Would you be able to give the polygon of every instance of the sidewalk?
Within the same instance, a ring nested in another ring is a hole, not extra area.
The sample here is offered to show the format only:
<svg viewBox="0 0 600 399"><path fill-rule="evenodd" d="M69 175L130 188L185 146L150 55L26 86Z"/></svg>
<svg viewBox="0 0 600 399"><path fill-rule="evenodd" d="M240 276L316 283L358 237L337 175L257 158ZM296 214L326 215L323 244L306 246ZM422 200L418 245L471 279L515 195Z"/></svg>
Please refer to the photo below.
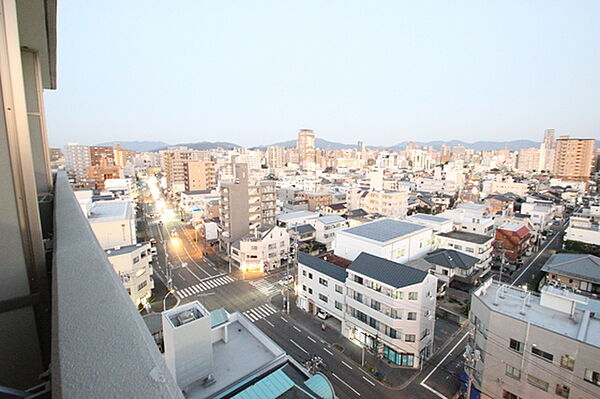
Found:
<svg viewBox="0 0 600 399"><path fill-rule="evenodd" d="M332 349L342 353L356 364L357 367L360 367L362 355L362 348L341 335L340 331L330 325L334 323L328 323L324 332L321 328L322 320L312 316L300 309L295 304L296 297L290 297L290 312L289 317L296 321L300 326L315 336L320 337L322 342L327 343ZM370 351L365 351L365 367L361 367L364 371L380 381L385 385L392 388L402 389L411 382L421 372L418 370L390 365L386 359L377 359ZM282 307L283 300L282 296L278 294L271 298L272 304L278 308Z"/></svg>

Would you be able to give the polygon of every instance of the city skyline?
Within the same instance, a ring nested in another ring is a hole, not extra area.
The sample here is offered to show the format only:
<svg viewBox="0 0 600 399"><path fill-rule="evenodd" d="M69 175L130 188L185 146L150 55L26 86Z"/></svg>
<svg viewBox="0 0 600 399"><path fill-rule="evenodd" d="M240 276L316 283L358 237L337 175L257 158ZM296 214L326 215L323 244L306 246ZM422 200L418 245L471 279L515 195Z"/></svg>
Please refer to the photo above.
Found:
<svg viewBox="0 0 600 399"><path fill-rule="evenodd" d="M597 2L582 3L576 8L566 3L505 3L498 5L463 2L437 6L434 13L425 5L386 3L364 7L357 3L344 3L344 7L315 3L296 4L283 2L254 4L202 3L156 4L142 8L132 4L104 3L87 5L70 2L61 7L58 20L60 84L56 92L46 94L50 144L58 147L73 140L93 144L115 140L161 140L174 143L202 141L229 141L247 147L291 139L299 127L310 127L322 138L343 143L363 140L370 145L385 146L408 140L421 141L456 139L465 141L531 139L537 141L545 128L554 127L560 134L600 139L598 108L600 101L600 82L596 73L600 64L600 30L593 18L600 6Z"/></svg>

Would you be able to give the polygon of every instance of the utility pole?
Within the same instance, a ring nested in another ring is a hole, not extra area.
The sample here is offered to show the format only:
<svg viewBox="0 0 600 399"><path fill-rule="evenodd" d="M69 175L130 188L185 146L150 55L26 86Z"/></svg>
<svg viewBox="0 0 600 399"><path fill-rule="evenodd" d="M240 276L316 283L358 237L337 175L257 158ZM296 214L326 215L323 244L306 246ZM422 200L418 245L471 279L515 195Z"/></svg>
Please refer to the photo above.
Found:
<svg viewBox="0 0 600 399"><path fill-rule="evenodd" d="M476 365L480 358L480 351L476 349L476 340L479 326L476 320L475 324L473 334L467 345L465 349L464 357L465 361L465 366L467 369L468 378L467 395L467 399L471 399L471 392L473 384L474 374L476 371Z"/></svg>

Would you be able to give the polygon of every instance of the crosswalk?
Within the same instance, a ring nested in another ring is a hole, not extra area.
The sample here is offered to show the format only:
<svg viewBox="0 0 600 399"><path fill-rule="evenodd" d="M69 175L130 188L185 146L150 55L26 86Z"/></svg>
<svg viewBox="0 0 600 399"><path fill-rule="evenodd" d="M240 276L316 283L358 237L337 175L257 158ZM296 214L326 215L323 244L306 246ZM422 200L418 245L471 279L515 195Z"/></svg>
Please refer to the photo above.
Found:
<svg viewBox="0 0 600 399"><path fill-rule="evenodd" d="M263 305L244 311L243 313L250 321L254 322L269 316L277 312L277 310L272 305L268 304L263 304Z"/></svg>
<svg viewBox="0 0 600 399"><path fill-rule="evenodd" d="M266 280L262 279L259 280L251 281L250 282L251 286L252 285L263 294L268 296L278 290L278 288L271 283Z"/></svg>
<svg viewBox="0 0 600 399"><path fill-rule="evenodd" d="M225 275L220 277L214 278L200 282L192 286L181 289L179 289L176 293L177 296L182 299L187 297L201 293L201 292L213 289L230 283L236 280L227 275Z"/></svg>

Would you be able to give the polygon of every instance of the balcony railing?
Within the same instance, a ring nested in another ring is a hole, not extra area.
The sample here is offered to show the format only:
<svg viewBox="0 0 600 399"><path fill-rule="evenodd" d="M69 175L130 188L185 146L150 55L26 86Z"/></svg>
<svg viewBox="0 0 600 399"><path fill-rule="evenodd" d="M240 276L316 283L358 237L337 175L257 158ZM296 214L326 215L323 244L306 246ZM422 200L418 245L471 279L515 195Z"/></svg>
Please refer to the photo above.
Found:
<svg viewBox="0 0 600 399"><path fill-rule="evenodd" d="M184 398L143 321L98 242L71 189L65 173L61 172L57 177L55 194L52 311L52 383L53 397L64 398L104 398L111 397Z"/></svg>

